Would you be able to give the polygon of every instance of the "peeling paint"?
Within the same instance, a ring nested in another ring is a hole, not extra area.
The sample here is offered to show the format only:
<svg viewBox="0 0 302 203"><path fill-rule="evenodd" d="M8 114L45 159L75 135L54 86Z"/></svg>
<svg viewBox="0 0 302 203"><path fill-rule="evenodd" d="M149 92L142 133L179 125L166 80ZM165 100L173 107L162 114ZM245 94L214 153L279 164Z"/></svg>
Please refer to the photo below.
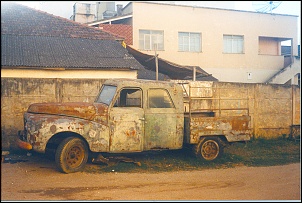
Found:
<svg viewBox="0 0 302 203"><path fill-rule="evenodd" d="M45 152L47 142L55 135L60 135L66 133L73 133L87 141L91 151L96 152L105 152L120 153L137 152L149 150L168 149L179 149L183 147L183 143L197 144L202 136L225 136L229 142L238 141L249 140L251 135L250 122L250 116L246 115L228 116L219 116L211 110L213 102L206 99L214 96L217 92L212 89L213 83L211 82L203 83L197 82L194 87L200 86L193 95L203 102L194 103L194 114L184 113L184 89L178 84L174 82L161 82L138 80L124 80L112 79L105 82L107 85L116 87L108 100L108 104L100 103L77 102L57 103L35 103L29 106L28 110L24 115L24 120L25 132L27 135L27 141L33 145L33 149L39 152ZM149 94L151 99L158 98L163 98L162 104L169 104L155 106L149 105ZM165 94L159 93L153 97L154 91L158 89L164 90ZM129 95L129 101L131 105L127 106L126 99L121 95ZM207 113L199 109L198 104L207 109ZM236 101L236 105L241 108L242 104ZM193 109L186 109L190 112ZM102 102L103 97L100 96ZM193 107L189 105L186 107Z"/></svg>
<svg viewBox="0 0 302 203"><path fill-rule="evenodd" d="M188 138L186 140L192 143L198 143L201 136L218 135L216 136L224 135L229 142L240 141L246 141L250 140L252 132L249 126L250 118L249 116L226 116L222 117L193 117L190 122L188 118L185 125L190 126L190 133L192 134L187 134Z"/></svg>

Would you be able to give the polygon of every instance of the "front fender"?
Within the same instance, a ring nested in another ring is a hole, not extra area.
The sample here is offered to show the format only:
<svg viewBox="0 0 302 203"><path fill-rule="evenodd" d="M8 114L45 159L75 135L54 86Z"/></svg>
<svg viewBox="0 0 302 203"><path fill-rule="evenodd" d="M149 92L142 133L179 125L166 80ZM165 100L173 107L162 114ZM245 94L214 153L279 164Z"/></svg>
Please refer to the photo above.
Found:
<svg viewBox="0 0 302 203"><path fill-rule="evenodd" d="M33 150L41 153L45 152L46 145L51 138L55 135L59 133L66 132L70 132L78 134L82 136L87 142L91 151L99 152L103 151L104 152L109 151L109 130L108 126L91 121L83 119L73 117L69 117L57 115L35 114L26 113L25 118L25 129L29 143L33 146Z"/></svg>

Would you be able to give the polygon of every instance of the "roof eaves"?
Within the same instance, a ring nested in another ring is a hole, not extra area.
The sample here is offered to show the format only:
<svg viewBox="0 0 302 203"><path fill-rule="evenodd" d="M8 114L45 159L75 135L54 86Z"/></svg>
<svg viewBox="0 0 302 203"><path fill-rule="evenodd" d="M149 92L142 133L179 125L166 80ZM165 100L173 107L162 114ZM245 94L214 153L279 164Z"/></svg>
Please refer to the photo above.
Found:
<svg viewBox="0 0 302 203"><path fill-rule="evenodd" d="M96 21L89 23L85 23L89 26L97 25L99 24L111 22L124 19L131 18L132 18L133 14L132 16L132 12L131 14L127 14L122 16L116 16L111 18L107 18L103 20Z"/></svg>
<svg viewBox="0 0 302 203"><path fill-rule="evenodd" d="M139 68L130 66L120 67L113 66L101 67L93 67L89 66L85 67L78 67L70 66L65 67L51 66L29 66L11 65L4 65L6 66L1 66L1 69L11 69L13 68L18 69L22 69L27 70L25 69L33 70L31 69L46 70L85 70L89 69L92 70L99 69L104 70L102 69L119 70L126 69L135 70L139 70L137 69Z"/></svg>
<svg viewBox="0 0 302 203"><path fill-rule="evenodd" d="M199 6L193 5L195 6L187 5L182 5L171 3L154 2L142 1L137 1L132 3L142 3L151 4L164 5L171 6L188 7L198 8L209 9L231 11L239 12L243 12L259 14L276 15L285 16L300 17L297 15L284 14L272 13L265 13L254 11L243 10L233 9L217 8L211 7Z"/></svg>

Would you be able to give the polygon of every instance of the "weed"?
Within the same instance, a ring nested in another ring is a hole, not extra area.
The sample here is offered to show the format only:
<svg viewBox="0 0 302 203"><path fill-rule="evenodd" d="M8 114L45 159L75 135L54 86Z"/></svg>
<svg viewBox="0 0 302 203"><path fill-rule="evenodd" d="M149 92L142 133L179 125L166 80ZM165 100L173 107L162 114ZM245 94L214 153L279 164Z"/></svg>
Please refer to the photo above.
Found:
<svg viewBox="0 0 302 203"><path fill-rule="evenodd" d="M108 172L146 172L150 173L174 171L193 170L200 170L212 168L228 168L240 165L251 166L266 166L281 165L300 162L300 142L296 142L283 137L275 139L255 139L245 143L237 142L227 146L224 151L223 156L219 159L213 161L205 162L202 161L193 156L190 150L186 149L152 152L148 152L132 154L125 154L122 156L126 156L141 164L140 166L134 163L129 163L119 162L113 165L99 164L97 165L93 164L86 167L84 171L97 173Z"/></svg>

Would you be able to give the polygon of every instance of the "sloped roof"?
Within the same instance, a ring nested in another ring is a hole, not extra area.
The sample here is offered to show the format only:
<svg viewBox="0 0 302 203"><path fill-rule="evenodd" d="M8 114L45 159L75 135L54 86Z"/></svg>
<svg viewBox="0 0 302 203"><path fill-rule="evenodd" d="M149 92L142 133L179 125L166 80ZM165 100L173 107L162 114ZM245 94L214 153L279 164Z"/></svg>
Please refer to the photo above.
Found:
<svg viewBox="0 0 302 203"><path fill-rule="evenodd" d="M115 38L111 35L98 29L94 29L86 25L75 22L70 20L41 11L18 4L9 2L1 2L1 34L23 35L46 36L58 37L83 38L105 40L114 40Z"/></svg>
<svg viewBox="0 0 302 203"><path fill-rule="evenodd" d="M115 36L96 28L91 27L63 18L56 16L18 4L9 2L1 2L1 68L7 68L14 66L21 68L38 68L49 67L72 68L111 68L138 69L142 67L128 51L117 42Z"/></svg>
<svg viewBox="0 0 302 203"><path fill-rule="evenodd" d="M17 66L20 68L24 68L28 67L32 68L51 67L62 67L71 69L88 68L123 68L138 69L139 63L118 43L112 43L112 41L106 40L94 40L82 38L66 38L42 36L37 37L35 36L9 35L1 35L1 62L2 68L13 66Z"/></svg>

